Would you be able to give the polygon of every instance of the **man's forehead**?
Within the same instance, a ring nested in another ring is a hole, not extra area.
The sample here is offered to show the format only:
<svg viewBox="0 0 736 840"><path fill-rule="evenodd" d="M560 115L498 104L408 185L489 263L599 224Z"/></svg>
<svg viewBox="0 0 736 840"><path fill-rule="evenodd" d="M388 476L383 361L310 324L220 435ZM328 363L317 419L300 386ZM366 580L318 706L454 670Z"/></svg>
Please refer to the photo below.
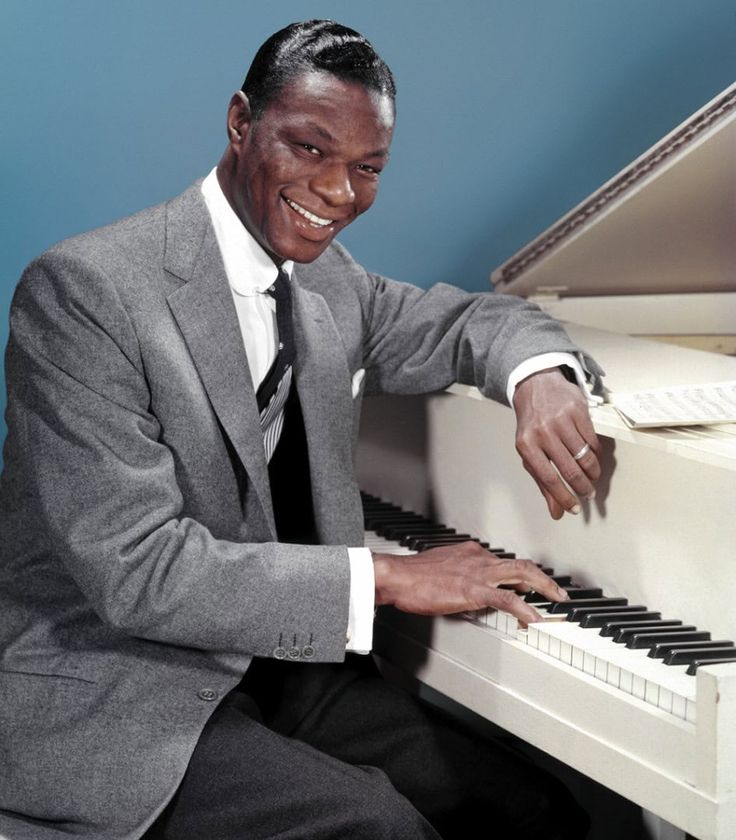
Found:
<svg viewBox="0 0 736 840"><path fill-rule="evenodd" d="M343 79L332 73L316 70L310 70L300 74L289 80L273 99L271 106L281 111L297 117L314 109L325 109L336 108L346 110L353 110L359 107L370 106L377 121L382 128L389 130L393 128L395 113L393 99L387 94L371 89L359 82Z"/></svg>

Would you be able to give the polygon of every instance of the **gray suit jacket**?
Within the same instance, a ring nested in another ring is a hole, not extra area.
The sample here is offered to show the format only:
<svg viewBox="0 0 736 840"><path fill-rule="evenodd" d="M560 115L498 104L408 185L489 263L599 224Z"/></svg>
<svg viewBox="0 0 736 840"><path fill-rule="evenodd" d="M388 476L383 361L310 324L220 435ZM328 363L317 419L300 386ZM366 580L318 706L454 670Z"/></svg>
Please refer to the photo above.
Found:
<svg viewBox="0 0 736 840"><path fill-rule="evenodd" d="M363 367L367 391L405 393L441 389L454 380L476 384L489 396L502 400L507 374L520 360L541 351L574 349L561 329L528 303L504 296L472 295L444 285L427 292L368 274L335 244L317 262L295 270L296 381L306 425L319 546L299 547L277 543L257 408L239 327L218 248L197 184L180 197L106 228L60 243L31 264L21 280L13 303L7 360L8 428L0 502L0 836L43 840L75 834L98 838L139 838L171 797L216 700L238 684L253 655L340 661L344 655L350 579L346 545L362 544L362 522L352 460L362 394L353 399L350 380Z"/></svg>

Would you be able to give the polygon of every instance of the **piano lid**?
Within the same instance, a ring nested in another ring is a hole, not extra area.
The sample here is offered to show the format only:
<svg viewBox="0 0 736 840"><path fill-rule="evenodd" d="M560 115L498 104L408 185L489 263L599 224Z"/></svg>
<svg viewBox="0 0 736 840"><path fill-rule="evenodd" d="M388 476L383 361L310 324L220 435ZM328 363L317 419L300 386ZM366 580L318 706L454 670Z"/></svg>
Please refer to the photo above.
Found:
<svg viewBox="0 0 736 840"><path fill-rule="evenodd" d="M557 297L705 292L731 292L736 290L736 87L735 83L493 272L490 279L497 290L527 297L550 295Z"/></svg>

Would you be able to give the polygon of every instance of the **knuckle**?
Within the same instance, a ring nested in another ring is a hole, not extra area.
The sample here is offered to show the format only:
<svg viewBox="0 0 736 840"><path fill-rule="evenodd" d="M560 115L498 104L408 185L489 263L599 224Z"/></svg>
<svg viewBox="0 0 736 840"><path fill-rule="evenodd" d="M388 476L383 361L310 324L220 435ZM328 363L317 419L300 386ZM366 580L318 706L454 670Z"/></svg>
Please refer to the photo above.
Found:
<svg viewBox="0 0 736 840"><path fill-rule="evenodd" d="M536 567L530 559L522 558L513 558L508 561L512 570L522 575L528 575L531 571L536 570Z"/></svg>
<svg viewBox="0 0 736 840"><path fill-rule="evenodd" d="M495 589L494 597L494 601L497 606L503 610L508 611L512 609L520 600L518 595L513 590L503 589Z"/></svg>
<svg viewBox="0 0 736 840"><path fill-rule="evenodd" d="M584 477L584 473L579 467L566 467L561 470L561 475L568 484L575 484Z"/></svg>
<svg viewBox="0 0 736 840"><path fill-rule="evenodd" d="M560 478L556 471L550 469L546 469L539 472L538 478L542 485L549 491L551 491L559 486L560 482Z"/></svg>

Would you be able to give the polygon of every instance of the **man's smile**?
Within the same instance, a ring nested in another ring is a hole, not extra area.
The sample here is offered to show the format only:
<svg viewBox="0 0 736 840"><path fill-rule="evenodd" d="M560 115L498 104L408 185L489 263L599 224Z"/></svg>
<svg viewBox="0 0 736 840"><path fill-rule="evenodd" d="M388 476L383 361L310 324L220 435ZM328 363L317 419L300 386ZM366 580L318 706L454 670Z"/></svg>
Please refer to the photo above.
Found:
<svg viewBox="0 0 736 840"><path fill-rule="evenodd" d="M335 223L335 220L325 219L318 216L285 196L282 196L287 204L297 213L304 217L311 225L317 228L323 228Z"/></svg>

